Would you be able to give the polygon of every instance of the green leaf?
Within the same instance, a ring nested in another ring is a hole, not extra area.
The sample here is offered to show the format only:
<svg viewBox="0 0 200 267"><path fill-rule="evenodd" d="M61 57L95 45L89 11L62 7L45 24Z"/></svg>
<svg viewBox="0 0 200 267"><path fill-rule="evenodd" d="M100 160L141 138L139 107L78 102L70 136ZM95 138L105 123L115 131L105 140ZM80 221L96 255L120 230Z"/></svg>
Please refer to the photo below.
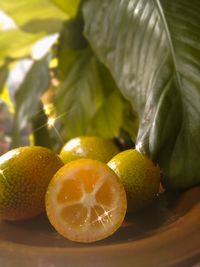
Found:
<svg viewBox="0 0 200 267"><path fill-rule="evenodd" d="M187 1L183 0L172 1L166 0L133 0L115 1L99 0L93 1L89 0L84 6L85 34L99 57L111 71L113 76L125 97L131 101L132 105L139 115L140 126L137 138L137 148L151 156L160 165L165 177L163 181L168 187L181 189L189 187L200 183L199 167L200 149L200 49L199 41L200 37L200 0Z"/></svg>
<svg viewBox="0 0 200 267"><path fill-rule="evenodd" d="M58 118L62 119L65 126L63 136L67 139L86 134L94 135L94 134L105 137L111 137L119 135L123 121L124 101L107 69L100 63L89 48L84 49L76 61L71 67L66 74L66 79L58 90L55 101L56 109L58 113Z"/></svg>
<svg viewBox="0 0 200 267"><path fill-rule="evenodd" d="M80 0L72 0L74 1L68 0L53 0L51 1L63 10L69 15L71 16L69 17L74 17L76 15L80 2Z"/></svg>
<svg viewBox="0 0 200 267"><path fill-rule="evenodd" d="M123 123L123 119L124 103L123 99L117 90L114 90L103 103L101 107L97 112L91 124L92 132L94 135L101 136L105 138L111 138L119 136L120 128Z"/></svg>
<svg viewBox="0 0 200 267"><path fill-rule="evenodd" d="M77 135L82 135L86 133L88 125L90 121L94 115L101 105L103 100L103 91L101 82L100 78L98 74L98 66L97 60L92 54L90 50L86 49L76 61L72 66L64 82L58 92L55 103L58 111L58 116L62 116L66 127L66 137L71 138Z"/></svg>
<svg viewBox="0 0 200 267"><path fill-rule="evenodd" d="M1 32L0 37L0 65L3 64L5 59L7 58L11 58L15 59L29 55L31 51L32 45L44 35L42 33L36 34L32 34L26 33L22 31L19 29L13 29L15 30L10 30Z"/></svg>
<svg viewBox="0 0 200 267"><path fill-rule="evenodd" d="M62 23L64 20L69 19L71 14L67 14L63 11L56 5L50 0L43 0L42 2L39 0L22 0L14 1L0 0L0 9L6 12L9 16L13 18L17 25L21 27L23 26L23 29L30 32L46 32L50 33L57 32L61 29Z"/></svg>
<svg viewBox="0 0 200 267"><path fill-rule="evenodd" d="M6 105L9 111L9 112L13 114L14 112L14 106L12 100L10 96L9 91L6 85L5 85L2 90L0 94L0 98Z"/></svg>
<svg viewBox="0 0 200 267"><path fill-rule="evenodd" d="M0 95L3 89L7 78L8 72L8 68L5 64L5 66L0 67Z"/></svg>
<svg viewBox="0 0 200 267"><path fill-rule="evenodd" d="M20 138L19 134L22 129L27 126L27 124L34 115L35 118L38 107L39 100L41 95L48 86L50 77L49 76L48 63L46 58L39 61L35 62L34 63L28 72L25 78L17 92L15 98L16 102L15 113L15 118L13 132L13 146L17 146L20 142ZM37 115L39 116L42 114L38 113Z"/></svg>
<svg viewBox="0 0 200 267"><path fill-rule="evenodd" d="M88 46L88 44L86 40L82 34L83 30L83 21L79 19L75 18L77 19L70 20L65 23L64 23L63 27L58 43L58 61L59 65L58 72L60 79L64 79L66 75L72 66L81 55L83 50Z"/></svg>
<svg viewBox="0 0 200 267"><path fill-rule="evenodd" d="M70 110L70 116L66 115L64 120L66 133L63 135L67 138L71 138L78 135L86 134L97 135L109 138L119 135L124 121L124 116L127 116L125 109L129 106L120 93L108 71L97 59L93 54L90 49L87 41L83 35L83 19L79 16L65 23L58 44L58 61L59 65L58 72L61 79L65 81L58 93L56 104L58 110L60 114L64 114ZM134 129L128 125L124 125L128 132ZM95 97L93 100L93 95L97 97L99 104L95 105ZM85 106L84 101L88 101ZM74 82L68 82L72 80Z"/></svg>

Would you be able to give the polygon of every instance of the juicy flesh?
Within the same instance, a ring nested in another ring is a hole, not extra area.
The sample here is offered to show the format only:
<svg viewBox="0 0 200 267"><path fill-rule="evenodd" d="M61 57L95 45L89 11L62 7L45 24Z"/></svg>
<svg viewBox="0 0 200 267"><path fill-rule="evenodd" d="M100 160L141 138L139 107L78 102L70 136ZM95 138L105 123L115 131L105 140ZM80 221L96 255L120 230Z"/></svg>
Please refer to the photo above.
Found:
<svg viewBox="0 0 200 267"><path fill-rule="evenodd" d="M69 227L78 228L82 227L83 228L88 226L98 228L110 223L113 216L114 206L114 193L112 189L112 183L109 179L104 179L102 175L93 169L89 170L80 170L75 173L72 177L68 177L62 184L57 196L57 202L62 206L61 213L61 217L63 221L66 221Z"/></svg>

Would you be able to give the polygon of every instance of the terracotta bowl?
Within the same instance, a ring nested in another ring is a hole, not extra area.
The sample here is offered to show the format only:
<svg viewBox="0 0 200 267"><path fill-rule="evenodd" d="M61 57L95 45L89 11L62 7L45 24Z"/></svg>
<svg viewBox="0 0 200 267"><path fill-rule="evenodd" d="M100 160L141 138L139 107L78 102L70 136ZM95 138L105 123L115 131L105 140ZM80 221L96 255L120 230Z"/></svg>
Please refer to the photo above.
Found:
<svg viewBox="0 0 200 267"><path fill-rule="evenodd" d="M26 266L33 267L98 267L106 266L113 267L135 267L184 266L200 266L200 187L195 187L181 194L162 194L152 206L135 215L127 216L123 225L113 236L102 241L90 244L82 244L69 241L60 236L50 225L45 215L42 215L32 220L20 222L6 222L0 221L0 266L11 267L22 267Z"/></svg>

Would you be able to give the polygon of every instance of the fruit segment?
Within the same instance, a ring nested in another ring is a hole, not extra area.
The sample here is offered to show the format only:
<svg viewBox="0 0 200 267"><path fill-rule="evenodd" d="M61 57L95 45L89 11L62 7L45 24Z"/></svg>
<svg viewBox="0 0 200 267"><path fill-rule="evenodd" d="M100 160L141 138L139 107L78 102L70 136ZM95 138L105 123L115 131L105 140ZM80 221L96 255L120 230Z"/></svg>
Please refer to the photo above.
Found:
<svg viewBox="0 0 200 267"><path fill-rule="evenodd" d="M120 227L125 215L127 206L125 191L116 174L105 164L95 160L87 159L79 159L66 165L59 170L50 183L46 196L46 208L48 217L51 223L60 234L71 240L82 242L91 242L102 239L112 234Z"/></svg>

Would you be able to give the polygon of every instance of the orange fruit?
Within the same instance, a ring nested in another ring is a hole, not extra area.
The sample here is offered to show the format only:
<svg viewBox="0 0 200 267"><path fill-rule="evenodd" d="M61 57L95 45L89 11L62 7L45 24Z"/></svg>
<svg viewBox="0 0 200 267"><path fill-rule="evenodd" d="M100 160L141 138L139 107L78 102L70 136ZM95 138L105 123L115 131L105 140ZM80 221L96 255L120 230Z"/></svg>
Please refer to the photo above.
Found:
<svg viewBox="0 0 200 267"><path fill-rule="evenodd" d="M11 220L18 220L27 219L37 215L45 210L44 199L45 193L50 180L56 172L63 164L59 157L53 152L47 148L34 146L22 147L10 151L0 157L0 219Z"/></svg>
<svg viewBox="0 0 200 267"><path fill-rule="evenodd" d="M65 144L60 153L60 156L64 163L67 163L73 160L79 159L82 158L89 158L101 161L107 163L112 157L118 153L119 153L119 149L118 148L112 140L99 137L89 136L83 136L81 137L73 138Z"/></svg>
<svg viewBox="0 0 200 267"><path fill-rule="evenodd" d="M124 186L127 196L127 200L128 212L134 212L138 210L146 207L156 198L159 191L160 181L160 171L159 167L155 165L153 161L146 155L142 154L135 149L130 149L122 152L113 157L108 163L108 166L115 171Z"/></svg>
<svg viewBox="0 0 200 267"><path fill-rule="evenodd" d="M116 174L104 163L90 159L80 159L71 162L62 167L55 175L49 184L46 196L46 207L47 215L51 223L58 232L65 237L71 240L81 242L92 242L103 239L111 235L119 228L123 221L125 216L127 205L126 198L126 194L124 189Z"/></svg>

